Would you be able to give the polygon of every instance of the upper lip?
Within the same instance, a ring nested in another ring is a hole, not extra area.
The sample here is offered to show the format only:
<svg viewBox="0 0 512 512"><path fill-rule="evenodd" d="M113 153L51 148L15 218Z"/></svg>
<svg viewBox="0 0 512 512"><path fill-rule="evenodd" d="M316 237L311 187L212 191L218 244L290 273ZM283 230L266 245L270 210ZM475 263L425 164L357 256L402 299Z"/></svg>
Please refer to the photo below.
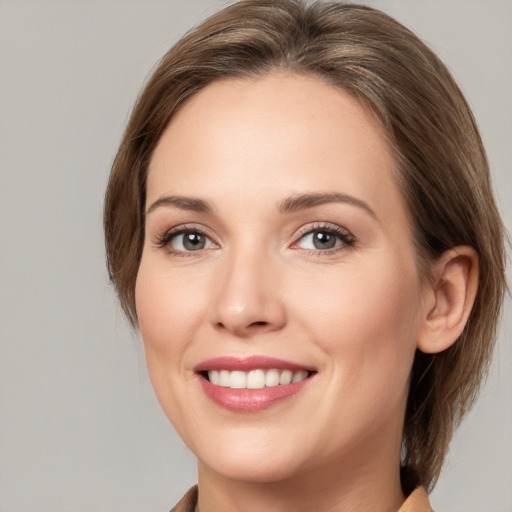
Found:
<svg viewBox="0 0 512 512"><path fill-rule="evenodd" d="M296 371L305 370L312 372L316 370L314 368L300 364L284 360L266 356L257 355L248 357L239 357L225 356L206 360L198 364L193 370L198 373L212 370L245 371L260 369L276 369Z"/></svg>

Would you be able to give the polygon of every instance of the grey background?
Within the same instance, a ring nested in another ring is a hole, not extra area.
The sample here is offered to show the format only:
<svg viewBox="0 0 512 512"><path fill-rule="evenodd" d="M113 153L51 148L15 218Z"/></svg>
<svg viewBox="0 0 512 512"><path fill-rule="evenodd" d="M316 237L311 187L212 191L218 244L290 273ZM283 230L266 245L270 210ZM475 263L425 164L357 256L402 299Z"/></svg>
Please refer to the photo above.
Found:
<svg viewBox="0 0 512 512"><path fill-rule="evenodd" d="M101 220L102 199L109 170L129 110L146 75L157 60L177 37L225 2L218 1L98 0L0 0L0 512L166 511L195 480L194 460L175 434L157 404L147 378L139 338L130 331L110 291L105 273ZM384 9L414 30L436 50L455 74L473 107L489 153L501 209L510 231L512 224L512 176L512 1L503 0L383 0L365 2ZM476 407L455 438L440 481L431 499L437 512L512 512L512 314L509 300L491 376Z"/></svg>

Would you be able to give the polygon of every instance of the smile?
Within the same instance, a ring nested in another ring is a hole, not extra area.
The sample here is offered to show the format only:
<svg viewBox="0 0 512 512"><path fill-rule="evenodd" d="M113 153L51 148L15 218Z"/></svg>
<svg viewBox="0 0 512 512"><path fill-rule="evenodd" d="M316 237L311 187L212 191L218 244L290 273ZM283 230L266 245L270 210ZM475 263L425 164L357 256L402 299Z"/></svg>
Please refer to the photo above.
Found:
<svg viewBox="0 0 512 512"><path fill-rule="evenodd" d="M310 372L303 370L293 372L289 370L270 369L265 371L264 369L256 369L248 372L237 370L238 371L220 370L211 370L206 373L209 382L217 386L225 387L233 389L262 389L266 387L273 387L281 385L287 385L305 380L308 376Z"/></svg>
<svg viewBox="0 0 512 512"><path fill-rule="evenodd" d="M253 356L248 358L223 357L206 361L196 367L195 371L199 378L199 382L206 396L216 404L226 409L237 412L256 412L267 408L276 403L297 395L312 379L317 371L294 363L261 356Z"/></svg>

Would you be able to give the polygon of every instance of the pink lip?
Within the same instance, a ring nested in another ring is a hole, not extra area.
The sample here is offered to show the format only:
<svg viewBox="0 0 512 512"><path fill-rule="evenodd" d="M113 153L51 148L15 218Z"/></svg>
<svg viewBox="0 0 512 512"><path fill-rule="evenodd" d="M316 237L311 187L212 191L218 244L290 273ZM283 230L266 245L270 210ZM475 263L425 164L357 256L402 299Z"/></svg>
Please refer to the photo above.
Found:
<svg viewBox="0 0 512 512"><path fill-rule="evenodd" d="M248 371L258 369L276 369L296 371L304 370L311 371L315 371L314 368L283 360L265 356L258 356L242 357L238 358L225 356L207 360L200 363L193 369L197 373L212 370L223 370L236 371L234 370Z"/></svg>
<svg viewBox="0 0 512 512"><path fill-rule="evenodd" d="M257 369L276 369L296 371L305 370L314 373L314 368L309 368L295 363L264 356L252 356L245 358L223 357L208 360L201 363L194 369L198 375L198 379L202 389L208 398L218 405L231 411L240 412L257 412L268 408L274 404L291 397L300 392L304 387L310 383L311 377L299 382L258 389L233 389L214 385L200 374L210 370L226 370L233 371L237 370L246 371Z"/></svg>
<svg viewBox="0 0 512 512"><path fill-rule="evenodd" d="M259 389L233 389L214 385L204 378L199 376L199 381L205 394L216 404L229 410L237 412L254 412L263 410L278 402L295 395L306 385L310 383L310 378L294 383Z"/></svg>

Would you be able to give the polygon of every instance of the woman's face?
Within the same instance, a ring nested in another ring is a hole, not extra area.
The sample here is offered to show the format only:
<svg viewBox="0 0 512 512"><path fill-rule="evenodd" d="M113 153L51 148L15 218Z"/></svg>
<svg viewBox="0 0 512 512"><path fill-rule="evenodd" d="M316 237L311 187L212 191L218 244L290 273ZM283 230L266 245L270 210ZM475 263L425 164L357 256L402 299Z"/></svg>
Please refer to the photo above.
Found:
<svg viewBox="0 0 512 512"><path fill-rule="evenodd" d="M422 285L417 271L408 212L394 177L394 160L378 122L353 97L312 77L275 73L253 81L230 80L214 83L191 98L175 116L162 137L150 163L147 185L145 242L136 285L136 306L151 380L164 412L199 460L203 471L239 480L268 482L277 481L314 470L371 464L381 459L398 461L409 375L422 322Z"/></svg>

